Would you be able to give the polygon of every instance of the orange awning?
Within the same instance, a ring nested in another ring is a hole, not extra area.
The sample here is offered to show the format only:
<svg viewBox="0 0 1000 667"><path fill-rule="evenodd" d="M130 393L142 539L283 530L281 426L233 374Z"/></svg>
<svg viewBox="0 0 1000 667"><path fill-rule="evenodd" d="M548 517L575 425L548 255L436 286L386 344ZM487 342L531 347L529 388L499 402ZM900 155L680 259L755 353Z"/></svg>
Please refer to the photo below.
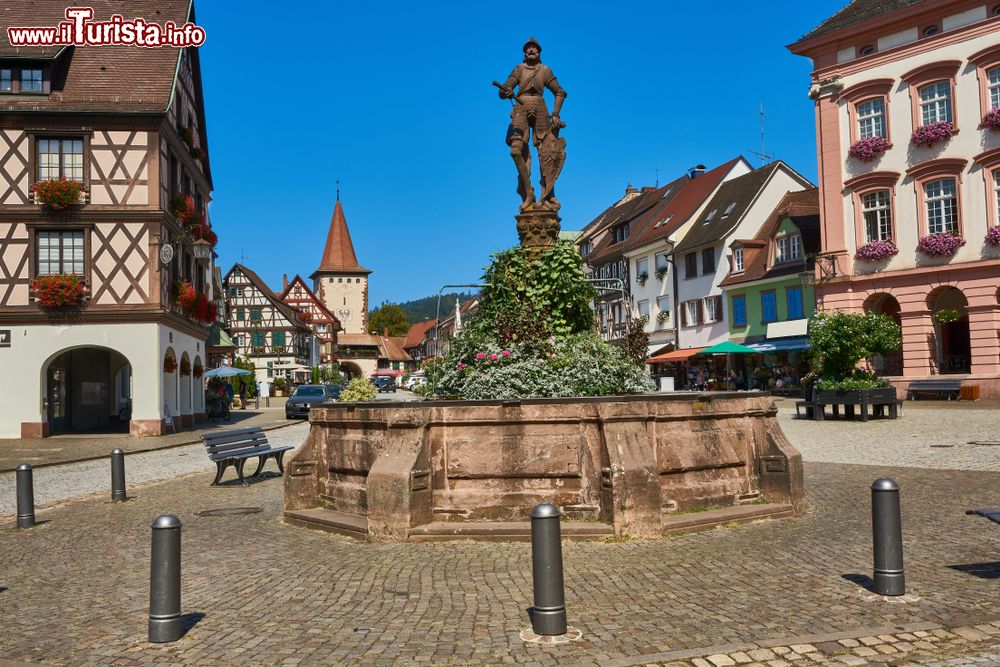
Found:
<svg viewBox="0 0 1000 667"><path fill-rule="evenodd" d="M650 364L668 362L675 362L684 361L707 348L705 347L693 348L678 350L658 355L647 359L645 363Z"/></svg>

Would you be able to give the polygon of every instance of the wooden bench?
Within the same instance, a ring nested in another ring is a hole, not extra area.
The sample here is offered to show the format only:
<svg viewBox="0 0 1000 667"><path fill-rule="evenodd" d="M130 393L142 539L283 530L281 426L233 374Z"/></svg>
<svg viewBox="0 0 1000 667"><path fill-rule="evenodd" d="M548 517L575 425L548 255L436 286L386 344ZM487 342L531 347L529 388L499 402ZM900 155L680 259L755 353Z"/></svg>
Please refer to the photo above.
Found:
<svg viewBox="0 0 1000 667"><path fill-rule="evenodd" d="M802 417L801 410L805 408L805 416L809 419L813 419L813 412L816 408L816 403L812 400L800 400L795 402L796 413L796 417Z"/></svg>
<svg viewBox="0 0 1000 667"><path fill-rule="evenodd" d="M211 486L218 486L226 469L231 465L235 468L240 482L244 485L249 485L244 474L244 467L247 459L258 458L257 470L249 477L258 478L268 458L272 458L276 461L279 471L283 473L283 456L285 452L294 448L290 446L271 447L264 432L259 428L247 428L202 435L201 437L208 451L209 457L217 465L217 474Z"/></svg>
<svg viewBox="0 0 1000 667"><path fill-rule="evenodd" d="M991 509L977 509L967 510L964 514L979 516L983 517L995 523L1000 524L1000 508L993 508Z"/></svg>
<svg viewBox="0 0 1000 667"><path fill-rule="evenodd" d="M939 395L945 395L948 400L957 399L960 397L962 380L914 380L909 383L907 390L908 400L915 400L916 394L921 393L935 393Z"/></svg>

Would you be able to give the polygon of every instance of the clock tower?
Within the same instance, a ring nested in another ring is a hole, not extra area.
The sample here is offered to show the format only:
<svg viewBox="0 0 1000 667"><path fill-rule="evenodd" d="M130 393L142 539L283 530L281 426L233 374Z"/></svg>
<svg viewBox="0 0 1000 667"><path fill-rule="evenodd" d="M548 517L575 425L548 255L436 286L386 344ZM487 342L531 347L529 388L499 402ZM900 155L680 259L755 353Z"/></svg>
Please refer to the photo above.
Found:
<svg viewBox="0 0 1000 667"><path fill-rule="evenodd" d="M319 267L310 277L313 281L315 293L328 310L340 320L343 334L367 334L368 314L368 277L371 271L359 265L340 201L338 196L330 225L322 260Z"/></svg>

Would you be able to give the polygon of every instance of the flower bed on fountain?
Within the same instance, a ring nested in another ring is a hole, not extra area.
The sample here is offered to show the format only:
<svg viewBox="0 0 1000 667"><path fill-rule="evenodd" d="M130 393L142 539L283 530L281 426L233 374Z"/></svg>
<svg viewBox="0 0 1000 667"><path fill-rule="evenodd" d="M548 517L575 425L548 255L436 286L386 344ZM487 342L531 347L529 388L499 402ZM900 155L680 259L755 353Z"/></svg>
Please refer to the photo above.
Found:
<svg viewBox="0 0 1000 667"><path fill-rule="evenodd" d="M595 540L613 536L655 537L670 531L793 514L804 509L801 458L780 431L772 398L760 393L655 394L642 361L647 347L640 327L634 327L622 345L606 344L596 333L591 305L594 290L584 279L579 255L569 243L536 253L518 248L498 254L484 277L479 311L452 340L450 354L426 370L431 401L344 403L312 409L310 436L288 465L285 481L285 519L291 523L384 542L454 539L528 539L531 507L540 502L555 502L564 513L563 536Z"/></svg>

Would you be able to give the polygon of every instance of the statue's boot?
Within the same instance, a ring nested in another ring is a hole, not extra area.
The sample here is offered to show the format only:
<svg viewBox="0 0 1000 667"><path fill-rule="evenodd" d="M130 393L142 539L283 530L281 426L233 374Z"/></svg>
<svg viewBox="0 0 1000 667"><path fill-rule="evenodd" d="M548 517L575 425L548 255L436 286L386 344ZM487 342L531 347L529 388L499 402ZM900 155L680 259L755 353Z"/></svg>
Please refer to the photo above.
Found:
<svg viewBox="0 0 1000 667"><path fill-rule="evenodd" d="M523 212L532 208L536 201L536 197L532 188L529 188L520 206L520 211Z"/></svg>

